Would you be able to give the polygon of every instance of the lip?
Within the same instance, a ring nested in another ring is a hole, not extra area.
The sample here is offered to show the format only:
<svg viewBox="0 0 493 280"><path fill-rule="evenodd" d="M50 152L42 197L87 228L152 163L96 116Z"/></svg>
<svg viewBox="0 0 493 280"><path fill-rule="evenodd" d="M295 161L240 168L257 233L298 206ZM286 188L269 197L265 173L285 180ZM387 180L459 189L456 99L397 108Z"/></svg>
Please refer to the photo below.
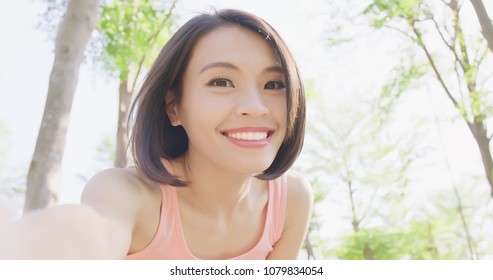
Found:
<svg viewBox="0 0 493 280"><path fill-rule="evenodd" d="M240 127L242 128L237 128L225 130L221 131L221 134L228 140L234 144L240 147L245 148L260 148L264 147L268 145L272 139L272 135L274 134L274 129L266 127ZM267 132L267 138L259 140L240 140L227 136L227 134L236 133L241 133L244 132Z"/></svg>

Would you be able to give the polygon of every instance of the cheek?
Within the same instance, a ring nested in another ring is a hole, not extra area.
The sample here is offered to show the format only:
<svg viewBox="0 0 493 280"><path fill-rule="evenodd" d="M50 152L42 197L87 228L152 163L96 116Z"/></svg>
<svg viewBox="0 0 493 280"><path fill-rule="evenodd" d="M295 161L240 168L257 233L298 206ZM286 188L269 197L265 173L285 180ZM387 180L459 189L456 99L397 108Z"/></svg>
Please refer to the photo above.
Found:
<svg viewBox="0 0 493 280"><path fill-rule="evenodd" d="M283 139L285 139L287 135L288 117L289 117L288 114L287 101L285 97L284 100L284 104L283 106L279 106L279 110L277 118L279 119L280 128L284 131L282 132L284 136Z"/></svg>
<svg viewBox="0 0 493 280"><path fill-rule="evenodd" d="M281 127L286 127L287 125L288 116L287 103L287 99L285 95L284 96L280 96L276 97L273 101L272 99L270 107L271 108L271 112L275 117Z"/></svg>
<svg viewBox="0 0 493 280"><path fill-rule="evenodd" d="M211 127L213 127L219 114L217 104L211 103L211 100L206 98L201 98L198 96L195 98L191 98L189 101L183 102L180 110L180 114L182 125L187 133L188 135L199 134L205 131L210 131Z"/></svg>

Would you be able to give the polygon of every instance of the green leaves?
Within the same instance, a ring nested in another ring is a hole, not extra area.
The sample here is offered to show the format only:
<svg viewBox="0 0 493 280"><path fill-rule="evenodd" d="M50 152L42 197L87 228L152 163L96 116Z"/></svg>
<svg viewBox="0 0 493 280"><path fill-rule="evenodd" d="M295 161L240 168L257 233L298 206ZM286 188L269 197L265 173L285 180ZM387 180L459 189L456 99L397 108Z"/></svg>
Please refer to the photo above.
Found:
<svg viewBox="0 0 493 280"><path fill-rule="evenodd" d="M472 114L476 123L482 122L492 115L493 113L493 107L490 103L488 99L488 94L485 92L473 91L469 94L471 102L470 106Z"/></svg>
<svg viewBox="0 0 493 280"><path fill-rule="evenodd" d="M484 89L484 83L479 82L481 62L484 60L483 51L485 43L477 39L467 32L466 26L462 23L464 15L459 2L447 2L435 3L422 0L375 0L361 13L371 20L373 27L380 28L384 26L393 29L397 29L412 39L414 44L425 52L428 64L432 66L433 72L441 86L453 103L464 120L469 123L480 123L493 115L493 109L489 97L491 93ZM426 19L431 24L426 25L424 20L417 26L418 19ZM404 27L402 19L407 22ZM432 4L436 5L430 8Z"/></svg>
<svg viewBox="0 0 493 280"><path fill-rule="evenodd" d="M363 12L363 14L368 15L372 15L371 25L376 28L380 28L387 24L388 22L397 18L400 18L408 20L414 19L420 10L421 0L374 0Z"/></svg>
<svg viewBox="0 0 493 280"><path fill-rule="evenodd" d="M384 122L388 120L390 114L394 108L401 95L406 91L412 88L426 72L425 65L418 64L412 60L407 62L401 61L401 65L395 68L387 83L382 87L381 93L375 104L374 112L376 112L375 116L380 122Z"/></svg>
<svg viewBox="0 0 493 280"><path fill-rule="evenodd" d="M173 24L171 13L174 7L174 3L168 3L170 7L158 7L156 1L148 0L135 0L131 1L104 1L101 11L98 28L100 45L100 57L110 71L118 73L120 80L124 80L129 74L131 70L137 71L141 64L149 64L149 58L153 59L156 55L159 49L170 36L170 30Z"/></svg>
<svg viewBox="0 0 493 280"><path fill-rule="evenodd" d="M368 259L368 251L374 259L379 260L400 260L407 259L418 260L441 259L453 259L455 257L455 252L442 252L437 245L436 239L445 238L450 231L444 228L439 224L438 225L431 222L413 221L406 228L392 227L386 227L382 228L378 227L364 229L356 233L346 235L343 239L341 245L335 248L334 252L338 258L349 260L361 260Z"/></svg>
<svg viewBox="0 0 493 280"><path fill-rule="evenodd" d="M458 218L456 200L449 194L442 193L435 197L436 202L423 207L416 204L407 214L407 218L392 225L375 225L362 229L355 233L347 233L338 245L332 249L332 253L341 259L359 260L368 258L368 251L374 259L385 260L395 260L406 259L419 260L442 259L448 260L470 258L478 258L468 253L468 247L462 224ZM474 209L470 208L464 212L468 224L473 216ZM488 247L491 242L485 239L482 244ZM474 251L477 245L473 242L472 246ZM480 236L476 236L477 240L481 240ZM486 238L490 235L484 234Z"/></svg>

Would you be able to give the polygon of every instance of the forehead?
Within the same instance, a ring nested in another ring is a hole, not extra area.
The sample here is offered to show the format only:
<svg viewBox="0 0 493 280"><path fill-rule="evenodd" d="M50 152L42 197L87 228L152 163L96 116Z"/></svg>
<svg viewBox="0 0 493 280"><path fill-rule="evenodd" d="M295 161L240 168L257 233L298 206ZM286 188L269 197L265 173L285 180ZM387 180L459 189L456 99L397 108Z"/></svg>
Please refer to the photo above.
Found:
<svg viewBox="0 0 493 280"><path fill-rule="evenodd" d="M225 26L214 29L200 38L194 48L190 62L190 67L199 67L212 62L227 62L247 67L257 67L262 68L280 65L279 60L273 48L268 42L265 36L245 28L234 26Z"/></svg>

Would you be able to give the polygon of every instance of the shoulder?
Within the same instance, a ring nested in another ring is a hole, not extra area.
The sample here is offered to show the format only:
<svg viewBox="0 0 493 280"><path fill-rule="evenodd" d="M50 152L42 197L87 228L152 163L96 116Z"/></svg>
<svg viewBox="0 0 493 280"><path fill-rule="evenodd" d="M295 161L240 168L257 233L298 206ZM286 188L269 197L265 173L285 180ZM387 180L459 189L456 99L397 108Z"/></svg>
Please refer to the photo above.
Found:
<svg viewBox="0 0 493 280"><path fill-rule="evenodd" d="M304 176L297 172L293 171L288 171L285 176L286 176L287 199L286 206L286 216L284 228L285 231L291 228L303 229L307 228L311 217L313 205L313 194L311 186Z"/></svg>
<svg viewBox="0 0 493 280"><path fill-rule="evenodd" d="M90 198L94 195L100 195L123 196L130 195L132 196L141 194L145 192L149 189L149 185L139 175L135 168L112 168L100 172L90 179L83 190L82 199Z"/></svg>
<svg viewBox="0 0 493 280"><path fill-rule="evenodd" d="M135 168L114 168L106 170L100 172L88 181L82 193L81 200L82 204L90 206L104 216L123 221L130 224L135 224L138 214L148 201L154 197L156 192L159 192L159 188L152 186L143 180Z"/></svg>
<svg viewBox="0 0 493 280"><path fill-rule="evenodd" d="M110 237L112 245L120 256L125 256L130 248L133 238L133 231L139 220L141 210L151 198L150 193L152 188L141 179L135 168L114 168L99 172L88 181L82 193L81 199L81 203L89 207L98 214L100 227L104 229L105 235Z"/></svg>
<svg viewBox="0 0 493 280"><path fill-rule="evenodd" d="M305 210L310 211L313 204L313 194L311 186L307 179L303 175L298 172L294 171L290 171L286 174L287 200L288 208L295 208L302 207L302 209L307 209Z"/></svg>
<svg viewBox="0 0 493 280"><path fill-rule="evenodd" d="M286 209L284 225L280 239L274 244L274 248L267 258L270 259L295 259L297 258L308 230L313 206L313 195L311 187L308 181L300 174L294 171L290 171L285 175L286 179L287 198L286 201Z"/></svg>

